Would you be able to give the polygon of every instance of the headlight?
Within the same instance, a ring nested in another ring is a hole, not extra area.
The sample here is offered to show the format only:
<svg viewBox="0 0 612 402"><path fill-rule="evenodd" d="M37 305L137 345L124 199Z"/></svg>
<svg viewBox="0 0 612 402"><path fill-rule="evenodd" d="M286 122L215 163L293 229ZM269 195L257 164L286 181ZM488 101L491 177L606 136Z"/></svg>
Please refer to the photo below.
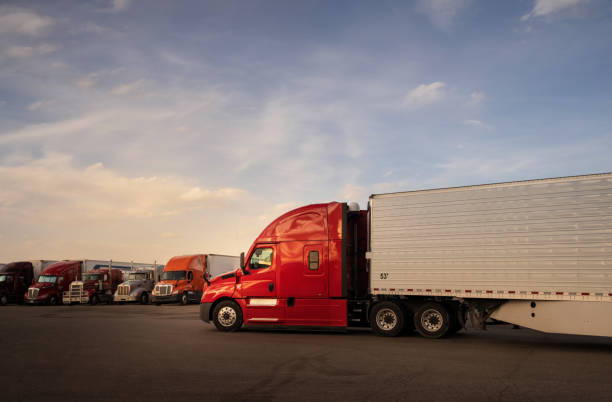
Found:
<svg viewBox="0 0 612 402"><path fill-rule="evenodd" d="M175 291L172 291L173 296L174 295L178 294L178 290L173 290Z"/></svg>

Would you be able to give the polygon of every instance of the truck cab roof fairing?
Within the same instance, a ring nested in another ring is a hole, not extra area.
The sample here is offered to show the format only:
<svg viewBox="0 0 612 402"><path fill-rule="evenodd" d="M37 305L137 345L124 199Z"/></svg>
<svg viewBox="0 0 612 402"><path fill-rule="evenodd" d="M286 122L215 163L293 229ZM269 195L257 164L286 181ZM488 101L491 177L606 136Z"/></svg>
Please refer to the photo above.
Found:
<svg viewBox="0 0 612 402"><path fill-rule="evenodd" d="M164 272L171 271L181 271L185 270L189 268L195 268L191 266L192 261L196 258L202 256L201 254L196 254L194 255L190 255L176 256L171 258L167 263L164 268ZM199 271L203 267L198 267Z"/></svg>
<svg viewBox="0 0 612 402"><path fill-rule="evenodd" d="M282 215L269 224L256 239L255 243L270 243L282 241L313 240L327 240L332 232L328 226L328 211L337 208L340 204L336 202L331 203L317 204L313 204L292 210Z"/></svg>
<svg viewBox="0 0 612 402"><path fill-rule="evenodd" d="M62 274L67 267L70 267L81 263L81 261L61 261L52 264L46 267L41 273L41 275L55 275Z"/></svg>

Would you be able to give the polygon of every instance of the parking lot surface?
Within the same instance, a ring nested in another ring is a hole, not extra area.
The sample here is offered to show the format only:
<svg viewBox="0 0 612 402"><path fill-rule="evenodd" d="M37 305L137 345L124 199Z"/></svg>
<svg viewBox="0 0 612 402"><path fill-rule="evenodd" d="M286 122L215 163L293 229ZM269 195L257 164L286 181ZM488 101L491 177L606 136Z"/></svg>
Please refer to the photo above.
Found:
<svg viewBox="0 0 612 402"><path fill-rule="evenodd" d="M98 306L60 306L56 307L8 306L0 308L0 331L2 338L0 397L3 401L36 400L92 401L97 400L180 400L237 401L332 400L336 401L397 400L610 400L612 393L612 339L544 334L508 326L490 327L488 331L461 332L449 339L427 340L413 334L392 339L379 337L366 330L352 330L345 333L245 330L235 333L222 333L198 319L199 306L151 305Z"/></svg>

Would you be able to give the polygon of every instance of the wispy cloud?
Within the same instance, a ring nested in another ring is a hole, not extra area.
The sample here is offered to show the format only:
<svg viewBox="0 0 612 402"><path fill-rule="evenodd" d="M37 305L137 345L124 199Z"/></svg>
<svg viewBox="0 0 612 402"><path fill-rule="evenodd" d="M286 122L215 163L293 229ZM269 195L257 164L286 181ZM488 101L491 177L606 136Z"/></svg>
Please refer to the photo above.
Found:
<svg viewBox="0 0 612 402"><path fill-rule="evenodd" d="M55 23L54 19L44 16L38 14L29 10L21 8L5 5L0 5L0 34L20 34L30 36L39 36Z"/></svg>
<svg viewBox="0 0 612 402"><path fill-rule="evenodd" d="M572 8L577 6L581 4L586 4L589 0L535 0L534 6L531 12L522 16L521 19L523 22L532 18L550 16Z"/></svg>
<svg viewBox="0 0 612 402"><path fill-rule="evenodd" d="M471 0L418 0L416 3L416 8L417 12L424 14L428 17L433 25L439 29L445 30L449 30L452 26L454 19L466 8L470 5Z"/></svg>
<svg viewBox="0 0 612 402"><path fill-rule="evenodd" d="M144 80L139 80L134 82L120 85L110 90L110 94L119 96L126 95L133 93L143 88Z"/></svg>
<svg viewBox="0 0 612 402"><path fill-rule="evenodd" d="M445 96L444 87L445 89L445 83L441 82L435 82L428 84L422 84L410 91L404 99L403 105L406 107L417 107L429 105L443 100Z"/></svg>

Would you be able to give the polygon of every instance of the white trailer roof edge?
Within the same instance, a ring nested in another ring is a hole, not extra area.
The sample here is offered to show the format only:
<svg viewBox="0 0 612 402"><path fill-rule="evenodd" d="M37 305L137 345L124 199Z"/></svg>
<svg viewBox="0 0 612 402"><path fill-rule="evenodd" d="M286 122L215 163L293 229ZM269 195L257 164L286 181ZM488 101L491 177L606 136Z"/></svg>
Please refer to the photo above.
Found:
<svg viewBox="0 0 612 402"><path fill-rule="evenodd" d="M421 193L429 193L453 191L459 191L468 190L476 188L486 188L507 187L518 186L530 183L542 183L540 184L562 182L570 179L573 180L590 180L600 178L612 178L612 172L602 172L604 173L599 173L580 175L556 177L555 178L533 179L483 184L448 187L427 189L413 190L375 194L371 194L369 198L371 199L392 196L400 194Z"/></svg>

